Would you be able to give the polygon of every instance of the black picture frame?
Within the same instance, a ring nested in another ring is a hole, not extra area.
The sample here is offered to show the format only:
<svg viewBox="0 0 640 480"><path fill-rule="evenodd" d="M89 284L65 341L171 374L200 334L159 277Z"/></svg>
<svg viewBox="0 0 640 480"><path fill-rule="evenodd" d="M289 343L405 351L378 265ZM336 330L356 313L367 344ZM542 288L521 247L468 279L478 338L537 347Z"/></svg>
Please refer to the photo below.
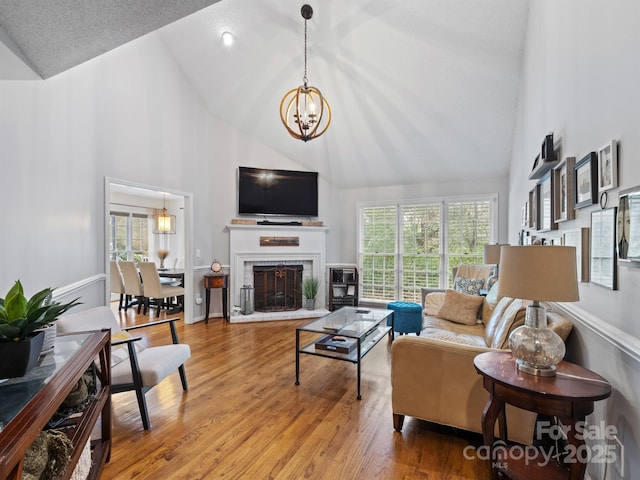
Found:
<svg viewBox="0 0 640 480"><path fill-rule="evenodd" d="M539 187L537 184L529 193L529 218L528 222L530 230L537 230L539 226L539 216L538 197Z"/></svg>
<svg viewBox="0 0 640 480"><path fill-rule="evenodd" d="M612 207L595 211L591 213L590 264L590 282L612 290L617 290L617 256L616 235L617 207Z"/></svg>
<svg viewBox="0 0 640 480"><path fill-rule="evenodd" d="M541 179L538 184L539 225L538 230L544 232L558 229L554 219L554 176L552 175L552 171L548 171Z"/></svg>
<svg viewBox="0 0 640 480"><path fill-rule="evenodd" d="M598 183L597 156L596 152L590 152L574 165L574 182L575 208L578 209L592 205L598 201Z"/></svg>

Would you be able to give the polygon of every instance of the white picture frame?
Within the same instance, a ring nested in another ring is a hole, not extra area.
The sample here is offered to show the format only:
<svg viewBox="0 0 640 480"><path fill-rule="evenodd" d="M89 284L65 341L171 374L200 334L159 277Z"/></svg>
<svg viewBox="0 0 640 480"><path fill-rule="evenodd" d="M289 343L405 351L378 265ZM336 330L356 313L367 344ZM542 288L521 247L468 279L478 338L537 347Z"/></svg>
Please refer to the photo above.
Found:
<svg viewBox="0 0 640 480"><path fill-rule="evenodd" d="M601 193L616 188L618 185L618 176L617 165L618 161L617 156L617 144L616 140L611 140L611 141L599 148L597 153L598 155L598 192Z"/></svg>

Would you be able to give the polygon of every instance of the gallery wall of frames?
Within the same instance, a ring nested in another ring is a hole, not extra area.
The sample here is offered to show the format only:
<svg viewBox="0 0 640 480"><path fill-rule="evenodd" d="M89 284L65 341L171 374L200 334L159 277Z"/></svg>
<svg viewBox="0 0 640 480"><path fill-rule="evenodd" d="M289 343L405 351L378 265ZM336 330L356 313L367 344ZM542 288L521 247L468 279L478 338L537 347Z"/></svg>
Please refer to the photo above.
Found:
<svg viewBox="0 0 640 480"><path fill-rule="evenodd" d="M618 189L618 161L619 143L615 140L609 141L596 150L579 157L568 156L560 159L552 133L544 137L539 153L535 158L528 179L536 182L522 208L522 229L519 235L519 243L523 245L542 244L558 244L576 247L578 281L589 282L613 290L617 289L617 269L619 265L640 266L640 186L619 191L617 205L610 205L609 197ZM598 204L600 208L591 210L590 227L575 227L575 211Z"/></svg>

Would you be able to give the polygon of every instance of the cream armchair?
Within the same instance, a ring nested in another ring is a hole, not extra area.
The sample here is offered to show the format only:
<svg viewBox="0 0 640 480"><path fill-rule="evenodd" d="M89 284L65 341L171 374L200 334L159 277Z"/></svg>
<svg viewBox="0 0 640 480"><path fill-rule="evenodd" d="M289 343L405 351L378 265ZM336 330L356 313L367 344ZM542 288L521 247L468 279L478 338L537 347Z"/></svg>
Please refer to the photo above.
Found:
<svg viewBox="0 0 640 480"><path fill-rule="evenodd" d="M60 334L105 329L111 329L111 361L112 393L135 391L145 431L150 429L150 421L145 397L145 393L177 369L181 379L183 391L188 389L184 364L191 356L189 345L179 343L174 323L178 318L157 321L122 329L116 317L109 307L103 306L92 308L81 312L60 316L56 323ZM139 342L141 338L133 336L127 332L150 327L159 328L162 324L169 327L172 343L160 346L146 347Z"/></svg>

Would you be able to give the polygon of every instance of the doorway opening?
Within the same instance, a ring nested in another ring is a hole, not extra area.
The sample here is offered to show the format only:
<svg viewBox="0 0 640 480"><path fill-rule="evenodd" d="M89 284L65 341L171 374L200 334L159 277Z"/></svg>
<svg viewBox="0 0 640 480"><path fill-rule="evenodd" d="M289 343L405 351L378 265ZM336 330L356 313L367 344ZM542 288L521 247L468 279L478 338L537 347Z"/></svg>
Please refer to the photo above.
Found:
<svg viewBox="0 0 640 480"><path fill-rule="evenodd" d="M118 179L105 178L105 269L106 273L105 294L107 305L110 300L110 260L152 261L163 267L184 271L184 317L186 325L193 323L193 248L192 221L193 197L190 193ZM175 234L169 234L154 232L154 215L164 208L175 216L176 225Z"/></svg>

